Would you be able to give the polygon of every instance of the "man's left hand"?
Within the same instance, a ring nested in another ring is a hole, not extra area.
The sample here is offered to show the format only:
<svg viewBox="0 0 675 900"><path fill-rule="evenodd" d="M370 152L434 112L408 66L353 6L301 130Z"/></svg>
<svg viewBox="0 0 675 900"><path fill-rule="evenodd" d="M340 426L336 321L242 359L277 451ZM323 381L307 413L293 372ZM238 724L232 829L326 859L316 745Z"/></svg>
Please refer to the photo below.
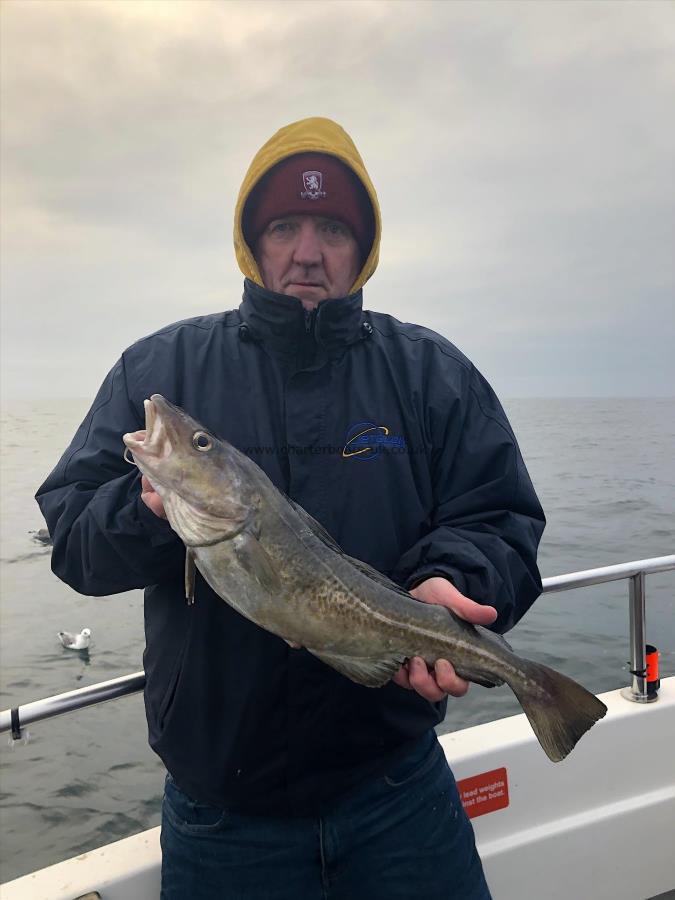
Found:
<svg viewBox="0 0 675 900"><path fill-rule="evenodd" d="M436 702L448 695L459 697L465 695L469 687L469 683L457 675L451 663L444 659L437 660L432 671L421 657L412 657L397 673L392 680L400 686L415 691L429 701ZM463 595L444 577L431 577L418 585L410 591L410 595L423 602L444 606L460 617L473 624L487 626L493 623L497 617L497 610L493 607L480 604Z"/></svg>

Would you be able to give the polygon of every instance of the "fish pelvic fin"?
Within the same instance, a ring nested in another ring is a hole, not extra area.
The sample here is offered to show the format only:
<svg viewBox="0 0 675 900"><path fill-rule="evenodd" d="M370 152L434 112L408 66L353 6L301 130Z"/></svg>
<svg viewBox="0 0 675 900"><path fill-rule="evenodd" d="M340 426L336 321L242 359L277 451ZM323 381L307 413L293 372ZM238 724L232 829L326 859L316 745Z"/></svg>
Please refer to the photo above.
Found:
<svg viewBox="0 0 675 900"><path fill-rule="evenodd" d="M353 681L368 687L376 688L384 686L396 673L405 661L405 655L399 655L388 658L354 657L343 656L327 652L323 650L317 651L307 647L308 651L322 661Z"/></svg>
<svg viewBox="0 0 675 900"><path fill-rule="evenodd" d="M554 762L560 761L568 755L582 736L607 713L607 707L593 694L569 677L539 663L527 661L526 677L509 684L523 708L539 742L549 758ZM533 691L532 681L537 684Z"/></svg>
<svg viewBox="0 0 675 900"><path fill-rule="evenodd" d="M472 682L486 688L493 688L505 684L504 680L494 674L485 672L475 671L469 669L465 669L460 666L454 666L455 672L459 677Z"/></svg>

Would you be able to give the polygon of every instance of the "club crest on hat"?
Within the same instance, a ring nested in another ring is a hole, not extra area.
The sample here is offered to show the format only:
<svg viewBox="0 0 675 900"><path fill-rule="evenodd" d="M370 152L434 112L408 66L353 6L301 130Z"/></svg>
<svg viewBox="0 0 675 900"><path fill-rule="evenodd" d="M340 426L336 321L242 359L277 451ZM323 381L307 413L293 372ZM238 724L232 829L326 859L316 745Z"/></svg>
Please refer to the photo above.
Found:
<svg viewBox="0 0 675 900"><path fill-rule="evenodd" d="M300 195L302 199L314 200L326 197L326 192L322 190L322 181L323 177L321 172L317 171L307 171L302 173L303 185L305 189Z"/></svg>

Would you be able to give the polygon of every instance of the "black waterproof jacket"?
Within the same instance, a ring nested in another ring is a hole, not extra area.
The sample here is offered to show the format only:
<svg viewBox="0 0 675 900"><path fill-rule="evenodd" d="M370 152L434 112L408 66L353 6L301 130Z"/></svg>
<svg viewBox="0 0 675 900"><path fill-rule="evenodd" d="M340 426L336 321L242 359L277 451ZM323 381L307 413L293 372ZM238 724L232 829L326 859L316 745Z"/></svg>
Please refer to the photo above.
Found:
<svg viewBox="0 0 675 900"><path fill-rule="evenodd" d="M198 577L194 606L185 605L183 581L184 547L166 522L154 516L140 500L140 475L123 460L122 434L144 427L143 399L158 392L251 457L279 487L322 523L347 554L362 559L407 588L436 573L446 576L468 597L498 607L497 631L513 626L541 592L535 552L544 526L544 517L505 413L485 379L451 343L430 330L362 309L362 294L322 302L314 313L306 313L297 299L270 292L247 280L240 309L176 323L132 345L112 369L67 451L36 495L53 539L52 568L58 576L82 594L101 595L145 588L145 697L150 743L182 789L197 800L250 812L297 816L319 811L364 778L380 773L420 735L443 720L446 703L434 704L391 683L378 690L356 685L303 650L295 650L237 614Z"/></svg>

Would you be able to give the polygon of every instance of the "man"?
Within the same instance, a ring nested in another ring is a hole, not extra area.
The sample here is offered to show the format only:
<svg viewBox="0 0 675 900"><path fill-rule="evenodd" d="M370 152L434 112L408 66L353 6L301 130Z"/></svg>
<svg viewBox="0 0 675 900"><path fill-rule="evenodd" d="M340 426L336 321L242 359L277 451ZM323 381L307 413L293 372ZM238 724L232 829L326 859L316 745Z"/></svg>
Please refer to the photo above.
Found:
<svg viewBox="0 0 675 900"><path fill-rule="evenodd" d="M254 459L275 483L322 523L343 549L404 585L420 601L443 604L468 620L506 631L522 616L541 590L535 555L545 520L506 417L489 385L452 343L424 328L362 310L362 287L377 266L381 227L377 196L353 142L336 123L314 117L283 128L257 153L245 178L235 212L235 251L246 281L239 309L174 324L130 346L108 376L70 447L37 496L54 540L54 572L81 592L98 595L145 587L145 697L150 743L168 768L162 823L163 898L411 898L489 898L471 828L433 729L445 716L447 694L460 697L468 687L444 660L431 673L420 659L410 660L386 687L375 690L356 685L303 650L293 648L239 616L198 578L194 606L183 598L183 550L149 481L124 467L121 434L143 428L143 398L159 392Z"/></svg>

